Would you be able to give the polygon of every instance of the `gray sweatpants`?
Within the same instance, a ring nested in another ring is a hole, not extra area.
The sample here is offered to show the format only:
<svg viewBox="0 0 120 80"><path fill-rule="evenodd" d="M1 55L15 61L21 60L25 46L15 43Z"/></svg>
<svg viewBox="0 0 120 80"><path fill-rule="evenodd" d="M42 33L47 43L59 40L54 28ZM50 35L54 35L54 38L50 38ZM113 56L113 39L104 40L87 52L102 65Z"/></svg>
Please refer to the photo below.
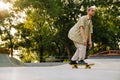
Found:
<svg viewBox="0 0 120 80"><path fill-rule="evenodd" d="M86 46L83 45L78 43L74 42L75 47L77 48L76 51L73 56L71 60L74 61L84 60L86 55Z"/></svg>

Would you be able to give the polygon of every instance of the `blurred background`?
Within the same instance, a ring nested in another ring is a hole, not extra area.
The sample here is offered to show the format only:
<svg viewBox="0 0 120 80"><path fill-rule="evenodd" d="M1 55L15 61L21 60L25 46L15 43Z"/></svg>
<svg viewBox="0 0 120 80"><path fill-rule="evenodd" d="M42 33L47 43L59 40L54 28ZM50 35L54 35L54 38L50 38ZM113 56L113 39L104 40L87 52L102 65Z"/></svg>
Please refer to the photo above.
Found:
<svg viewBox="0 0 120 80"><path fill-rule="evenodd" d="M0 53L4 54L8 54L12 57L14 57L18 59L23 62L28 63L51 62L67 62L71 57L74 53L75 49L73 42L67 38L69 29L73 26L82 15L86 15L87 13L87 8L90 6L96 6L96 12L94 17L93 18L92 22L94 27L93 28L93 48L89 50L89 55L94 56L100 55L103 54L103 56L120 55L120 0L0 0Z"/></svg>

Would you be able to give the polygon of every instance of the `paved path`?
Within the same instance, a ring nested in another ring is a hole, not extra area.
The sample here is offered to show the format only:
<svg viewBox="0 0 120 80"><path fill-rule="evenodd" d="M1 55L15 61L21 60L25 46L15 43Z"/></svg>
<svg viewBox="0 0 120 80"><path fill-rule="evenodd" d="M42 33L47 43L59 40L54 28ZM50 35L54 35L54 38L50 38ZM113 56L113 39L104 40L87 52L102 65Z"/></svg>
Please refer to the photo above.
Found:
<svg viewBox="0 0 120 80"><path fill-rule="evenodd" d="M79 69L72 69L70 65L68 64L66 64L57 66L37 67L0 67L0 80L120 80L120 59L89 59L86 61L92 63L94 62L95 64L96 65L91 68L93 69L84 69L83 67L79 67Z"/></svg>

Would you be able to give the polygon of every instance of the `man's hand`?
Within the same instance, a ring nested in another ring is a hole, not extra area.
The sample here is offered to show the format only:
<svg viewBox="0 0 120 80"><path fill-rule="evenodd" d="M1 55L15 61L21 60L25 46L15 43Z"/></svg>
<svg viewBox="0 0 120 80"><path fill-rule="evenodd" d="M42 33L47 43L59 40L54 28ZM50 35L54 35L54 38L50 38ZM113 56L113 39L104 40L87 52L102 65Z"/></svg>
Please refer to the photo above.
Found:
<svg viewBox="0 0 120 80"><path fill-rule="evenodd" d="M83 39L83 45L86 46L87 44L87 40L85 39Z"/></svg>
<svg viewBox="0 0 120 80"><path fill-rule="evenodd" d="M89 47L91 50L92 46L92 41L90 41L89 43Z"/></svg>

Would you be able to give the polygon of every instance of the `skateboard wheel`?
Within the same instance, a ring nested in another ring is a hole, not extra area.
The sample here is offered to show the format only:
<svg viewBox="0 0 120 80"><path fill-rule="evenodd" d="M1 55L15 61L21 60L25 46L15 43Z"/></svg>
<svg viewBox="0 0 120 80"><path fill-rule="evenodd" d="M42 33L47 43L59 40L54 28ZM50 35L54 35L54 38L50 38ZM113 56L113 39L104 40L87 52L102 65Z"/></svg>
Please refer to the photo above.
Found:
<svg viewBox="0 0 120 80"><path fill-rule="evenodd" d="M89 69L91 69L90 65L88 68Z"/></svg>
<svg viewBox="0 0 120 80"><path fill-rule="evenodd" d="M86 65L85 69L91 69L90 65Z"/></svg>
<svg viewBox="0 0 120 80"><path fill-rule="evenodd" d="M75 69L73 68L77 69L79 67L77 65L73 65L72 68Z"/></svg>

